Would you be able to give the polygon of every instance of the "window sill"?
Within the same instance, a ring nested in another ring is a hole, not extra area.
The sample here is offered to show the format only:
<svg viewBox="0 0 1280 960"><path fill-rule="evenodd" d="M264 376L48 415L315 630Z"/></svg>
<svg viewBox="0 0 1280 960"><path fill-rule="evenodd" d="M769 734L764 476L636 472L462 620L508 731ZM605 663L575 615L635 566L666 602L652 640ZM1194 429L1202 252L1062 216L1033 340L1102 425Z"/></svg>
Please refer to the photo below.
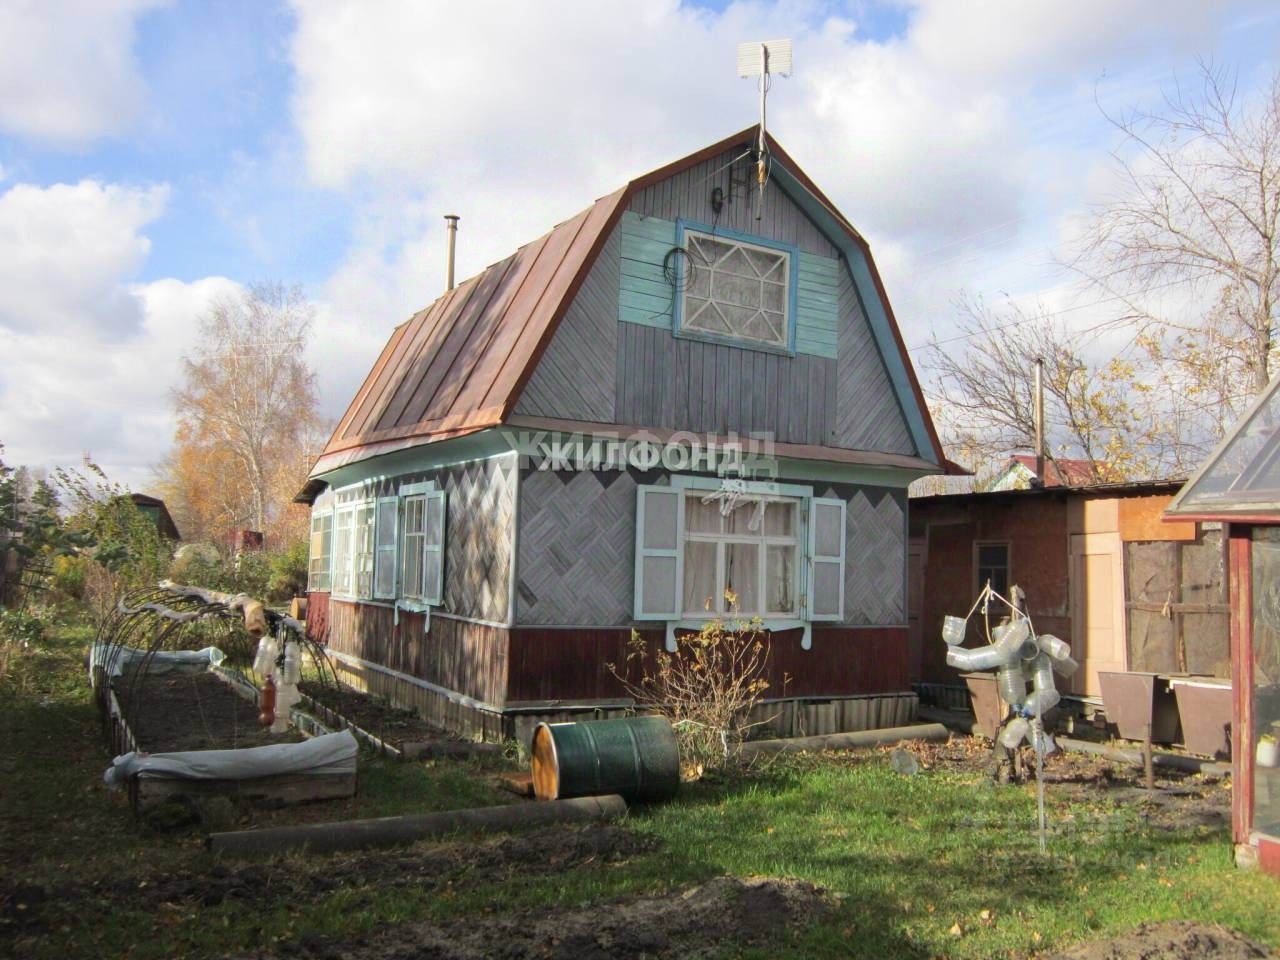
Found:
<svg viewBox="0 0 1280 960"><path fill-rule="evenodd" d="M676 630L687 631L699 631L708 623L719 620L729 625L750 623L750 619L740 619L734 620L721 617L702 617L665 621L665 649L669 652L676 653L677 647L675 634ZM796 629L802 629L801 648L808 651L812 645L812 625L810 621L791 618L785 619L765 619L761 618L761 629L773 632Z"/></svg>

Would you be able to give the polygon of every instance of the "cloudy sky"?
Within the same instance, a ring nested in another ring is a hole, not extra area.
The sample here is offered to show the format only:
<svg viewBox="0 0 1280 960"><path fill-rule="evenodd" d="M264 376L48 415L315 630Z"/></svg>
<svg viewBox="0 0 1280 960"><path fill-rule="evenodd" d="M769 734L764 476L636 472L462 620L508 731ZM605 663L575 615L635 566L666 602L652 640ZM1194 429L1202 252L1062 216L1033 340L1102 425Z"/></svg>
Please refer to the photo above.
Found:
<svg viewBox="0 0 1280 960"><path fill-rule="evenodd" d="M75 464L86 450L115 477L144 490L173 433L167 394L209 299L257 279L301 284L318 308L311 358L327 415L338 417L392 327L441 292L444 212L461 213L460 275L473 273L631 178L756 121L755 86L734 76L737 41L794 37L796 74L773 84L769 127L872 244L909 347L950 329L958 294L1041 304L1084 327L1100 314L1052 265L1064 235L1114 188L1107 162L1117 140L1099 111L1154 105L1174 80L1193 76L1198 56L1237 69L1244 86L1273 68L1280 53L1280 11L1273 2L1186 0L888 0L882 3L785 2L320 0L291 4L252 0L0 0L0 438L8 464Z"/></svg>

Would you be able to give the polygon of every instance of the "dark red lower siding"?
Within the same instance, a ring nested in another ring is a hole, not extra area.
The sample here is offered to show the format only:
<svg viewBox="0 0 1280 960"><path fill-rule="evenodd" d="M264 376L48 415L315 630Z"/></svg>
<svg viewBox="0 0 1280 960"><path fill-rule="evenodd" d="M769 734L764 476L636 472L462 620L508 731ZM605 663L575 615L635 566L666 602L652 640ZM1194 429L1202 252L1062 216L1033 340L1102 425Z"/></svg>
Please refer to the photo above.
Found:
<svg viewBox="0 0 1280 960"><path fill-rule="evenodd" d="M409 675L486 703L501 704L506 688L507 630L438 616L432 617L428 633L424 615L400 611L398 617L389 606L330 599L327 606L327 631L329 648Z"/></svg>
<svg viewBox="0 0 1280 960"><path fill-rule="evenodd" d="M397 619L389 607L332 599L326 594L311 593L308 608L308 635L340 651L491 704L522 701L597 700L628 696L624 687L608 668L611 663L625 669L631 631L625 628L581 629L488 626L434 616L426 633L423 616L402 611ZM815 627L811 650L801 649L801 630L785 631L772 635L766 677L769 683L767 697L820 697L909 691L907 628ZM664 634L660 629L640 632L649 658L662 649Z"/></svg>
<svg viewBox="0 0 1280 960"><path fill-rule="evenodd" d="M811 650L800 648L801 630L786 631L773 635L766 677L770 685L766 697L794 696L815 697L877 693L909 690L907 628L870 628L832 627L814 629ZM510 631L507 701L534 701L564 699L599 699L626 696L626 691L608 668L609 662L624 668L631 631L624 629L590 630L516 627ZM664 632L655 630L640 633L649 655L662 648Z"/></svg>
<svg viewBox="0 0 1280 960"><path fill-rule="evenodd" d="M307 636L314 642L321 644L327 644L329 635L329 594L320 592L309 592L307 601L306 622Z"/></svg>

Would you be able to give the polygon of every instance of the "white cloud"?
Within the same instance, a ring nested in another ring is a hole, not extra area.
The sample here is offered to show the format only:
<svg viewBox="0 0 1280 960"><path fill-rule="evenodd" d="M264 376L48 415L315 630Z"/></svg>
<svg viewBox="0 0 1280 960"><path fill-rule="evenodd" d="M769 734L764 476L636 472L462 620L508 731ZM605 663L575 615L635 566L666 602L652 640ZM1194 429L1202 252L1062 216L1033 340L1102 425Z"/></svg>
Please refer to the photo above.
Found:
<svg viewBox="0 0 1280 960"><path fill-rule="evenodd" d="M180 378L182 357L194 347L195 322L216 296L235 292L239 286L224 278L208 278L190 284L167 279L130 288L142 307L140 330L126 339L101 339L72 328L46 328L18 331L0 328L0 442L5 443L5 462L44 466L78 466L83 453L88 451L112 478L140 491L151 486L153 469L171 445L174 427L168 391Z"/></svg>
<svg viewBox="0 0 1280 960"><path fill-rule="evenodd" d="M1148 3L1093 1L1066 7L1054 0L1004 0L992 4L924 0L911 6L905 34L882 42L863 37L855 18L831 16L824 4L736 2L717 13L666 0L644 5L621 0L572 0L554 5L480 2L452 5L334 0L296 6L294 114L313 181L363 197L353 248L323 293L336 313L380 345L393 325L438 295L443 256L442 213L460 212L459 275L469 276L631 178L755 121L755 88L733 74L736 41L765 36L795 37L795 76L774 81L770 99L771 129L876 248L909 342L923 341L931 323L946 323L959 289L1020 290L1043 281L1054 237L1044 224L1087 201L1088 161L1102 153L1105 134L1093 97L1146 95L1179 55L1212 45L1228 19L1223 7L1181 0L1171 15L1152 19ZM344 402L353 374L339 386L321 382L327 406Z"/></svg>
<svg viewBox="0 0 1280 960"><path fill-rule="evenodd" d="M76 147L125 129L137 115L146 95L132 50L137 18L160 3L153 0L13 0L0 6L0 131L41 142Z"/></svg>
<svg viewBox="0 0 1280 960"><path fill-rule="evenodd" d="M140 304L123 283L140 269L149 253L150 241L139 231L162 214L169 194L167 185L133 188L87 180L76 184L58 184L45 188L19 183L0 194L0 327L14 331L92 329L100 335L123 334L136 328L141 319Z"/></svg>

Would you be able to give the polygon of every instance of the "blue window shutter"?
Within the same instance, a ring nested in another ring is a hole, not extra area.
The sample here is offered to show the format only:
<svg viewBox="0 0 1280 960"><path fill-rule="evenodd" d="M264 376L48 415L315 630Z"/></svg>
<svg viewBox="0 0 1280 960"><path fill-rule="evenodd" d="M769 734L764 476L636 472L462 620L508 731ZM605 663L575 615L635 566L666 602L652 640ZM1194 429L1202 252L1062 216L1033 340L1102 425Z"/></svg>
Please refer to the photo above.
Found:
<svg viewBox="0 0 1280 960"><path fill-rule="evenodd" d="M681 608L682 563L681 536L683 527L684 491L670 487L641 485L637 489L637 503L634 616L638 620L673 620L680 618Z"/></svg>
<svg viewBox="0 0 1280 960"><path fill-rule="evenodd" d="M814 621L843 621L844 593L845 535L845 502L839 499L813 498L810 502L808 528L808 619Z"/></svg>
<svg viewBox="0 0 1280 960"><path fill-rule="evenodd" d="M397 545L398 519L398 497L379 498L377 502L375 521L375 551L373 596L377 599L394 599L396 595Z"/></svg>
<svg viewBox="0 0 1280 960"><path fill-rule="evenodd" d="M423 552L423 602L433 605L443 604L445 561L445 545L447 506L445 490L435 490L425 493L425 505L426 513L424 522L425 534Z"/></svg>

